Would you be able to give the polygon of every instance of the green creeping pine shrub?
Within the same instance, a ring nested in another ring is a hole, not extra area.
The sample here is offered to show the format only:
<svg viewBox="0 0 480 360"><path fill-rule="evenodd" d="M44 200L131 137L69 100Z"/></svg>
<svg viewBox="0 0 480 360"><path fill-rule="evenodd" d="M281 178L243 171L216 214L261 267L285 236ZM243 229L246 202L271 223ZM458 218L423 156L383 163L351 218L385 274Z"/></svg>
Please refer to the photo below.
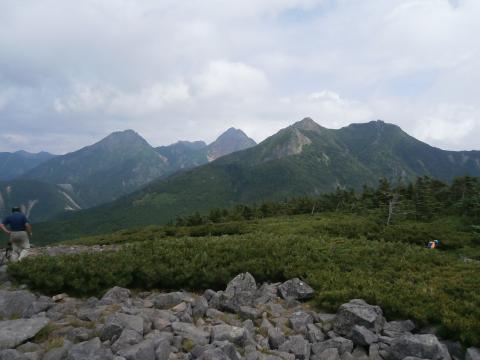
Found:
<svg viewBox="0 0 480 360"><path fill-rule="evenodd" d="M353 298L363 298L370 303L381 305L389 319L412 318L420 325L431 324L440 325L444 335L461 340L465 344L480 345L480 287L478 281L480 262L461 262L455 253L428 250L418 246L404 243L322 236L314 238L309 236L250 233L252 234L198 238L166 238L155 241L137 242L126 246L117 252L30 258L9 267L10 274L19 282L28 284L31 288L52 294L65 291L77 295L100 295L107 289L115 285L138 288L186 289L197 290L209 288L223 289L229 280L238 273L249 271L254 275L258 282L283 280L294 277L301 277L316 289L316 297L314 301L319 308L334 310L341 304Z"/></svg>

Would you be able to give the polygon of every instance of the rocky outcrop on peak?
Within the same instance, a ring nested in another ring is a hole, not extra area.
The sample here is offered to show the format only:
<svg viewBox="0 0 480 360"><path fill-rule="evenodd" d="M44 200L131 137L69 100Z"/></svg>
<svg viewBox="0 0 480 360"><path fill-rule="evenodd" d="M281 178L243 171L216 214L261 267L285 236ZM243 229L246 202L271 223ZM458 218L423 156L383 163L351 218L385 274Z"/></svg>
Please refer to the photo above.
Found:
<svg viewBox="0 0 480 360"><path fill-rule="evenodd" d="M111 288L102 298L77 299L62 293L51 298L34 294L27 290L15 290L5 281L0 292L0 359L77 360L97 359L126 360L164 360L187 359L214 360L404 360L424 359L441 360L479 360L479 348L463 349L459 343L443 340L432 334L419 333L411 320L387 321L381 308L360 299L354 299L340 306L336 314L314 312L304 300L314 297L313 289L301 279L292 279L282 283L258 284L250 273L242 273L231 280L224 291L205 290L201 295L182 291L166 293L158 292L136 292L120 287Z"/></svg>

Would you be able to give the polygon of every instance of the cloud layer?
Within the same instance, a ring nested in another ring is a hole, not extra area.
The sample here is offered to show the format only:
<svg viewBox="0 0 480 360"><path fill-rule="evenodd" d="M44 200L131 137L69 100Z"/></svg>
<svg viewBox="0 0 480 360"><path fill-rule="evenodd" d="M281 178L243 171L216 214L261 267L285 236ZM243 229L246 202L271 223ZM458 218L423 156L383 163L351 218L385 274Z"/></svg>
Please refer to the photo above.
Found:
<svg viewBox="0 0 480 360"><path fill-rule="evenodd" d="M304 116L310 116L324 126L333 128L378 118L398 124L408 132L433 145L450 149L480 149L480 93L476 90L480 81L480 45L476 36L480 31L480 2L476 0L277 0L230 2L216 0L194 1L113 0L95 1L49 0L4 0L0 7L0 151L23 149L32 151L47 150L58 153L70 151L95 141L112 131L130 128L137 130L154 145L168 144L179 139L203 139L209 141L229 126L241 127L258 141Z"/></svg>

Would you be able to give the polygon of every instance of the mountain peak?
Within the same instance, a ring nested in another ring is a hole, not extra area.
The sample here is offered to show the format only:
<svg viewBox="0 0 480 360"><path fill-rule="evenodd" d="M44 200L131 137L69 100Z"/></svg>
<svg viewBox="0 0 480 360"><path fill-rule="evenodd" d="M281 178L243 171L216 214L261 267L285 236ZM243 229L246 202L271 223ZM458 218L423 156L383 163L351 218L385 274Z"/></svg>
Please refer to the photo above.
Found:
<svg viewBox="0 0 480 360"><path fill-rule="evenodd" d="M100 146L111 147L135 145L147 146L150 147L146 140L136 132L130 129L122 131L116 131L110 134L95 144L90 145L94 147Z"/></svg>
<svg viewBox="0 0 480 360"><path fill-rule="evenodd" d="M242 130L231 127L223 133L212 143L208 147L207 156L209 161L212 161L220 157L231 153L249 148L255 146L256 142L252 139L247 136Z"/></svg>
<svg viewBox="0 0 480 360"><path fill-rule="evenodd" d="M293 124L292 126L294 129L310 131L319 132L324 129L324 128L317 123L312 119L310 117L306 117L303 119Z"/></svg>

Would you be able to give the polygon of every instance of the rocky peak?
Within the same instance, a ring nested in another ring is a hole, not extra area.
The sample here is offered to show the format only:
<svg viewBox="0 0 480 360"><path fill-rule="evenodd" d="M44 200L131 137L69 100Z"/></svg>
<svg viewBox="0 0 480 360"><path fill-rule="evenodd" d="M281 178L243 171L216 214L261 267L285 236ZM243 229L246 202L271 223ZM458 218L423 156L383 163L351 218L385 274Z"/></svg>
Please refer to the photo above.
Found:
<svg viewBox="0 0 480 360"><path fill-rule="evenodd" d="M217 138L214 142L209 145L207 151L207 156L209 161L212 161L220 157L231 153L249 148L255 146L256 142L252 139L247 136L242 130L231 127Z"/></svg>
<svg viewBox="0 0 480 360"><path fill-rule="evenodd" d="M320 132L325 129L308 116L300 121L297 122L292 125L292 128L300 130L309 131Z"/></svg>

